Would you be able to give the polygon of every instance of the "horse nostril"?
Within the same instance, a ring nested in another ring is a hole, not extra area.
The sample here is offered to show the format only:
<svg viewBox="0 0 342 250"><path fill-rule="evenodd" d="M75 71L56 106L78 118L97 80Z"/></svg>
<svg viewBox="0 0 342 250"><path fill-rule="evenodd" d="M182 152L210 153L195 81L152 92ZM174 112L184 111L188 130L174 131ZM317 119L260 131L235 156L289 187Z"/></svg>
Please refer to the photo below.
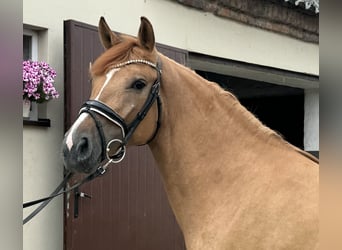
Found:
<svg viewBox="0 0 342 250"><path fill-rule="evenodd" d="M78 144L78 152L81 154L85 153L88 147L88 139L84 137L83 137Z"/></svg>
<svg viewBox="0 0 342 250"><path fill-rule="evenodd" d="M91 153L91 146L88 138L86 137L82 137L79 141L76 147L77 156L78 160L82 161L86 160L90 157Z"/></svg>

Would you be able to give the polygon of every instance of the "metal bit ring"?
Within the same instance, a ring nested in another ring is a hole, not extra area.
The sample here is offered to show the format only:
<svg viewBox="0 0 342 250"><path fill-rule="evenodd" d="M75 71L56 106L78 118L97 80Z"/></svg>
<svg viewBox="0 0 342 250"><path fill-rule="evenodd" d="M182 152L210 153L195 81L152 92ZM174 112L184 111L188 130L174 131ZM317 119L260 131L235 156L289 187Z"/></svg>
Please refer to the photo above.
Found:
<svg viewBox="0 0 342 250"><path fill-rule="evenodd" d="M109 162L112 163L117 163L121 162L124 158L126 154L126 146L123 142L122 140L118 139L114 139L110 141L109 141L106 148L106 156ZM116 143L119 143L120 145L119 149L116 151L114 155L109 155L111 145Z"/></svg>

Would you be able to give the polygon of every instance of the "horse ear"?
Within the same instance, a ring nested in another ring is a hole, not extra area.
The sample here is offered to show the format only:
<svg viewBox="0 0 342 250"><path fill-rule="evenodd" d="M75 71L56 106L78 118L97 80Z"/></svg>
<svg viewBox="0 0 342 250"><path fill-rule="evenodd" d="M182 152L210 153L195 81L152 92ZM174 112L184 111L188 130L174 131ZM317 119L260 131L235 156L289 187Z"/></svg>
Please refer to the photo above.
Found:
<svg viewBox="0 0 342 250"><path fill-rule="evenodd" d="M149 20L145 17L141 17L141 22L138 34L138 38L140 43L143 47L149 51L152 51L155 45L155 40L154 33L152 25Z"/></svg>
<svg viewBox="0 0 342 250"><path fill-rule="evenodd" d="M99 32L100 40L102 44L105 49L108 49L117 44L121 42L121 38L113 32L112 32L110 28L103 17L101 17L99 22L99 26L98 28Z"/></svg>

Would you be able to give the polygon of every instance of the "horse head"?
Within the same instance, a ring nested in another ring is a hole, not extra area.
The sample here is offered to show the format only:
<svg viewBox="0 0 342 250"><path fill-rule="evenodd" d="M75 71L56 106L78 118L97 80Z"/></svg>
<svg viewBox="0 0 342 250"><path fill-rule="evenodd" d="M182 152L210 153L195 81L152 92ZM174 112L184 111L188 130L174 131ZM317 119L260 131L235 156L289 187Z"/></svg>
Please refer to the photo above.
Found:
<svg viewBox="0 0 342 250"><path fill-rule="evenodd" d="M99 164L106 159L110 162L117 162L123 159L127 145L137 145L146 144L154 138L159 127L160 108L159 89L161 74L161 70L155 45L155 39L152 25L145 17L141 17L141 23L137 37L113 33L102 16L99 22L99 36L105 52L97 58L90 68L90 73L92 80L92 87L89 100L82 106L79 116L65 135L62 146L63 159L65 167L72 171L88 173L94 172Z"/></svg>

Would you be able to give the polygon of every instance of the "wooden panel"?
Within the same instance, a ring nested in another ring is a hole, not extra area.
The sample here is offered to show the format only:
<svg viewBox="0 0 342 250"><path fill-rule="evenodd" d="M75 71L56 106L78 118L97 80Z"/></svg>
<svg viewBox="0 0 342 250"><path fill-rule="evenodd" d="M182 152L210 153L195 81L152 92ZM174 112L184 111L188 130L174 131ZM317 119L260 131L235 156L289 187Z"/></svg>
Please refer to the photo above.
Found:
<svg viewBox="0 0 342 250"><path fill-rule="evenodd" d="M73 21L66 21L64 24L65 54L65 99L65 131L69 128L75 119L77 118L79 109L84 102L89 97L91 88L88 70L89 68L89 63L94 61L103 51L101 44L100 44L96 27Z"/></svg>
<svg viewBox="0 0 342 250"><path fill-rule="evenodd" d="M168 203L167 199L158 170L148 146L130 148L125 159L122 163L111 166L106 174L81 187L80 190L92 196L92 199L80 198L79 203L79 216L74 219L74 194L65 197L65 250L90 250L99 249L104 250L108 249L129 250L178 250L185 249L183 237ZM103 50L99 40L96 27L73 21L65 21L65 129L69 128L72 123L76 118L80 107L90 94L90 85L88 81L88 72L89 62L94 60ZM187 52L179 50L172 51L172 47L158 45L171 57L185 64L187 60ZM69 181L70 186L76 183L83 176L78 176Z"/></svg>
<svg viewBox="0 0 342 250"><path fill-rule="evenodd" d="M170 58L171 58L181 64L188 66L188 51L180 49L165 45L161 44L157 44L156 46L158 51Z"/></svg>
<svg viewBox="0 0 342 250"><path fill-rule="evenodd" d="M185 249L182 236L175 221L174 216L169 206L157 168L147 146L139 148L135 147L128 150L128 156L122 163L111 166L106 174L81 188L82 191L92 196L91 200L85 198L80 200L79 215L78 219L73 218L73 213L74 205L72 201L73 197L70 197L69 219L67 218L71 223L68 234L71 240L67 249L144 249L148 250L159 249Z"/></svg>

